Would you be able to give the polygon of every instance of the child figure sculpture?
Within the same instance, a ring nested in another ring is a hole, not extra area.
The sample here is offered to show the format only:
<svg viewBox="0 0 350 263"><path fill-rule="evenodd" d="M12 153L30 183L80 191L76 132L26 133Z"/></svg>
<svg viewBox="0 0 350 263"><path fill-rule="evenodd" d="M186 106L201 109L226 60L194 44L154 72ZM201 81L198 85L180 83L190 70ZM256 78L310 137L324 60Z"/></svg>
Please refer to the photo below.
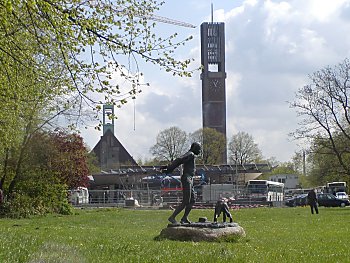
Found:
<svg viewBox="0 0 350 263"><path fill-rule="evenodd" d="M219 217L222 212L223 214L223 222L226 222L226 217L229 217L230 219L230 223L234 222L233 221L231 213L229 212L229 208L227 203L227 199L225 198L220 198L222 199L218 200L215 206L214 218L214 222L217 222L217 218Z"/></svg>

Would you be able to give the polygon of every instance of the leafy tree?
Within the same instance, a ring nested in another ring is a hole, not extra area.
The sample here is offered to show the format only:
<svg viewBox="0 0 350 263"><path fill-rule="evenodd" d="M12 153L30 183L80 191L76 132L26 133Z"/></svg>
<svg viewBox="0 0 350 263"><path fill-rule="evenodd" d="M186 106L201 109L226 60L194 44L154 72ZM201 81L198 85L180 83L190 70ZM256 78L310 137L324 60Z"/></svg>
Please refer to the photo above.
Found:
<svg viewBox="0 0 350 263"><path fill-rule="evenodd" d="M183 131L179 128L174 126L169 128L162 131L157 135L156 144L150 148L150 153L161 161L166 161L170 162L181 155L184 154L187 149L188 137L185 131Z"/></svg>
<svg viewBox="0 0 350 263"><path fill-rule="evenodd" d="M52 48L51 43L47 43L47 47L50 52L50 57L41 52L33 39L28 36L26 26L29 18L24 16L14 18L14 11L12 14L12 5L9 1L10 14L7 9L1 8L2 19L0 19L0 87L0 105L3 110L0 114L0 117L3 121L0 127L0 135L2 138L0 145L0 155L1 179L0 189L6 182L10 182L7 191L8 195L12 193L16 183L23 179L24 168L23 165L28 146L35 132L61 112L62 108L56 106L61 104L58 98L58 94L62 96L66 95L67 93L63 63L57 59L57 49Z"/></svg>
<svg viewBox="0 0 350 263"><path fill-rule="evenodd" d="M82 137L77 134L68 134L64 132L59 132L50 135L51 139L54 145L54 149L56 150L56 154L55 158L51 160L51 169L59 173L60 178L63 183L67 185L70 189L75 188L79 186L87 186L88 182L89 169L88 158L88 152L86 146L84 145Z"/></svg>
<svg viewBox="0 0 350 263"><path fill-rule="evenodd" d="M65 89L56 95L66 95L63 105L65 109L75 107L82 115L81 106L86 105L100 109L98 105L103 103L94 94L103 93L105 102L111 103L121 106L140 92L143 84L140 80L140 76L138 60L155 64L166 71L178 76L190 76L192 71L186 71L192 59L178 60L174 58L174 51L192 37L177 42L177 33L168 36L162 37L155 33L156 23L149 21L154 12L160 8L163 2L153 1L121 0L112 1L106 0L95 1L71 0L26 0L22 1L0 1L0 56L6 61L10 59L14 63L35 71L44 78L49 74L58 72L42 70L46 67L55 67L58 62L64 63L63 71L57 71L62 74L59 78ZM118 84L112 81L116 74L130 83L130 88L123 91ZM136 64L136 71L132 72L131 64ZM42 59L46 60L43 65Z"/></svg>
<svg viewBox="0 0 350 263"><path fill-rule="evenodd" d="M308 155L307 162L309 163L310 169L308 173L309 181L314 185L324 185L328 182L335 181L349 181L349 176L345 173L336 156L331 149L331 147L324 147L325 143L323 139L315 139L313 142ZM348 159L344 156L345 161L347 164L350 160Z"/></svg>
<svg viewBox="0 0 350 263"><path fill-rule="evenodd" d="M40 170L34 169L26 171L25 175L22 179L16 186L16 191L12 193L11 198L7 198L6 202L0 205L0 216L12 217L16 218L25 217L32 215L41 215L49 213L72 214L72 207L68 204L67 193L67 187L59 181L59 178L53 173L46 170Z"/></svg>
<svg viewBox="0 0 350 263"><path fill-rule="evenodd" d="M196 141L202 144L202 154L198 161L198 163L202 162L204 164L222 164L222 157L223 153L226 149L226 140L225 136L221 133L212 128L205 127L194 132L190 136L192 142Z"/></svg>
<svg viewBox="0 0 350 263"><path fill-rule="evenodd" d="M307 139L312 143L315 139L317 145L316 150L323 154L325 153L334 155L338 163L337 167L341 167L341 172L350 176L350 164L349 157L350 149L348 146L350 142L350 133L349 98L350 94L349 87L350 61L346 58L343 62L334 67L326 67L310 75L309 78L311 83L299 89L296 95L295 101L291 103L291 107L295 108L298 114L302 119L298 128L294 133L294 137L299 138Z"/></svg>
<svg viewBox="0 0 350 263"><path fill-rule="evenodd" d="M306 160L306 154L307 154L305 150L303 150L301 151L295 152L292 158L291 163L291 164L293 168L297 173L301 175L305 175L307 174L308 166Z"/></svg>
<svg viewBox="0 0 350 263"><path fill-rule="evenodd" d="M293 170L293 165L289 162L281 163L280 161L279 163L273 166L271 166L271 170L268 172L266 172L259 176L259 179L264 180L268 180L269 178L270 177L274 175L285 174L296 174L295 170Z"/></svg>
<svg viewBox="0 0 350 263"><path fill-rule="evenodd" d="M67 204L67 189L71 189L79 186L86 186L88 182L89 168L88 152L81 137L76 134L70 134L63 132L55 132L51 133L43 132L36 132L28 143L25 149L22 153L22 160L21 169L18 171L17 161L17 155L9 156L7 161L6 174L9 176L1 178L2 187L7 195L7 202L3 211L8 214L13 214L18 213L22 215L26 211L33 214L60 211L65 212L69 211ZM17 202L25 202L25 210L23 210ZM30 204L32 198L32 207Z"/></svg>
<svg viewBox="0 0 350 263"><path fill-rule="evenodd" d="M156 158L151 158L149 159L145 159L145 160L141 162L136 162L140 165L149 166L155 166L164 165L168 164L168 161L162 160L160 160Z"/></svg>
<svg viewBox="0 0 350 263"><path fill-rule="evenodd" d="M148 19L161 4L154 1L117 1L111 2L106 0L96 1L68 1L27 0L23 1L0 1L0 105L3 110L0 114L1 123L0 132L1 138L0 153L5 161L8 151L17 152L17 172L21 169L23 152L33 133L45 125L52 125L50 121L63 114L70 118L70 123L74 126L84 112L83 107L87 105L99 110L99 104L104 102L96 99L96 94L103 93L106 102L122 105L130 98L134 98L141 88L138 72L132 72L124 65L137 58L155 64L176 75L187 76L192 74L185 70L191 60L178 61L172 56L176 48L187 41L175 41L176 34L163 38L154 34L155 24L150 24ZM124 92L112 79L116 73L130 82L131 88Z"/></svg>
<svg viewBox="0 0 350 263"><path fill-rule="evenodd" d="M286 163L282 163L280 164L276 167L274 167L269 175L284 174L296 174L297 172L293 169L293 165L291 163L287 162Z"/></svg>
<svg viewBox="0 0 350 263"><path fill-rule="evenodd" d="M260 162L258 161L262 159L262 154L260 149L259 149L252 136L245 132L238 132L237 134L233 135L228 145L229 157L230 161L234 163L241 164L256 162Z"/></svg>
<svg viewBox="0 0 350 263"><path fill-rule="evenodd" d="M89 171L89 155L86 146L84 145L82 137L74 133L70 134L63 131L59 131L57 132L38 132L33 137L29 145L25 161L25 166L26 170L37 168L51 172L56 175L61 183L65 185L70 189L80 186L87 186Z"/></svg>
<svg viewBox="0 0 350 263"><path fill-rule="evenodd" d="M100 110L100 104L111 103L120 107L140 92L143 85L140 81L139 60L155 64L166 71L181 76L191 76L191 71L186 70L192 60L188 59L181 61L174 58L174 51L191 38L176 41L177 33L164 38L154 34L156 23L149 23L149 17L163 4L156 1L117 0L113 2L108 0L92 1L24 0L0 1L0 103L1 110L0 115L0 188L5 189L9 197L13 196L23 182L28 182L26 174L31 171L28 150L32 148L32 144L38 131L45 127L55 127L53 120L62 115L66 116L71 126L76 126L85 112L91 115L91 111L86 111L84 107L90 107L94 110ZM124 90L113 80L116 74L130 83L130 88ZM136 63L136 72L126 65L132 64ZM105 99L99 99L101 93ZM73 181L68 183L74 185Z"/></svg>

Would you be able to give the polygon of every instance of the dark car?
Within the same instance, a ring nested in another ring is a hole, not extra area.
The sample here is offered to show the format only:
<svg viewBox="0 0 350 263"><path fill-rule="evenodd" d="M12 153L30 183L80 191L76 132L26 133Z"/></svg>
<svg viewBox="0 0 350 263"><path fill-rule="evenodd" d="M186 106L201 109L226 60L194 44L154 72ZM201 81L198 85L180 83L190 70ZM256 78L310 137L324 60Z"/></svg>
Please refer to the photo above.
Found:
<svg viewBox="0 0 350 263"><path fill-rule="evenodd" d="M324 193L319 193L321 194L317 194L318 202L319 206L332 207L342 207L349 206L350 204L349 200L344 199L340 199L333 195L334 194Z"/></svg>
<svg viewBox="0 0 350 263"><path fill-rule="evenodd" d="M288 199L285 201L285 205L288 206L292 207L299 206L303 206L307 205L307 194L301 194Z"/></svg>
<svg viewBox="0 0 350 263"><path fill-rule="evenodd" d="M292 207L296 206L295 197L291 197L291 198L285 200L285 205L291 207Z"/></svg>

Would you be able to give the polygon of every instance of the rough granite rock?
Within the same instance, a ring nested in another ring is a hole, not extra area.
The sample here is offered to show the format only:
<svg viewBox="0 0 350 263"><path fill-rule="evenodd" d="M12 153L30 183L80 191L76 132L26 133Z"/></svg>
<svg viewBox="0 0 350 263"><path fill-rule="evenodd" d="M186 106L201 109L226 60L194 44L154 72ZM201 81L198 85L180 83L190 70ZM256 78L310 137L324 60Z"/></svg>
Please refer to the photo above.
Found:
<svg viewBox="0 0 350 263"><path fill-rule="evenodd" d="M196 241L194 242L203 241L235 241L241 237L245 237L245 230L236 223L215 223L207 222L205 223L177 224L169 224L168 227L163 229L160 234L158 238L164 238L173 240L188 241Z"/></svg>

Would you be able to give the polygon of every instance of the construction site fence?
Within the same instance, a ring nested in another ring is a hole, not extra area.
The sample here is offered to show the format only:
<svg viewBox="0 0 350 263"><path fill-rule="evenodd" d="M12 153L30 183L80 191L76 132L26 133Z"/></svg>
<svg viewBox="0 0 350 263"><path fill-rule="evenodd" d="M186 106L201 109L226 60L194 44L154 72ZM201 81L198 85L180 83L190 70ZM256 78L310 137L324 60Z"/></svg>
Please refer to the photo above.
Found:
<svg viewBox="0 0 350 263"><path fill-rule="evenodd" d="M182 190L169 190L165 191L161 190L89 190L88 199L74 202L73 205L86 206L112 206L119 207L139 205L145 207L162 207L180 203L182 200ZM209 197L203 198L203 193L197 191L196 202L198 204L206 204L210 205L215 204L218 199L223 197L236 201L232 201L237 204L250 204L259 203L258 201L251 198L245 193L244 188L236 188L231 191L223 192L219 190L215 191L211 190ZM273 206L279 206L283 204L280 202L274 202ZM272 205L272 202L268 203Z"/></svg>

